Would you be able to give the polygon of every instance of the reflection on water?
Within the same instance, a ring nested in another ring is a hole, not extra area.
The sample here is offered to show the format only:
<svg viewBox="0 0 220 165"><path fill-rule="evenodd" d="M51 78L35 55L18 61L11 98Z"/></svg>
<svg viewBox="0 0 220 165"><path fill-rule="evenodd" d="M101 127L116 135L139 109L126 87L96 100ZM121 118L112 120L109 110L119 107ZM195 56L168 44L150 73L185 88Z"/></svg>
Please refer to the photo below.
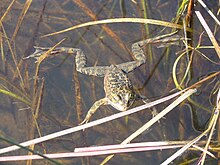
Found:
<svg viewBox="0 0 220 165"><path fill-rule="evenodd" d="M13 52L21 72L20 76L16 69L14 60L4 35L3 39L4 51L7 61L0 61L1 71L0 75L2 88L11 90L21 96L21 93L34 102L34 81L35 69L34 60L25 61L21 59L33 53L33 46L52 46L65 37L66 39L61 46L79 48L83 50L87 57L88 66L117 64L132 60L131 47L132 43L147 38L171 32L171 29L167 28L162 32L163 27L154 25L145 26L140 24L130 23L120 23L86 27L49 37L39 38L43 35L96 19L119 18L123 17L144 18L144 8L140 1L92 1L87 2L75 1L42 1L33 1L25 16L19 29L18 33L14 33L24 2L16 2L12 7L3 21L4 28L10 40ZM78 124L78 118L84 118L88 110L95 101L104 97L103 80L104 79L75 73L74 57L63 54L55 58L49 59L41 64L39 77L37 82L39 86L38 95L43 97L37 117L37 121L41 134L45 135L65 128L72 127ZM186 140L198 134L196 130L203 130L210 116L214 101L212 94L217 80L213 80L204 85L199 91L199 95L191 98L200 106L188 104L181 105L144 134L138 137L135 142L174 140ZM151 110L147 110L122 119L113 121L87 130L85 134L76 133L47 142L43 145L35 146L40 152L46 149L48 153L73 151L75 147L90 145L118 144L141 126L152 117ZM172 69L174 62L180 54L175 54L185 48L181 46L172 46L167 49L163 48L159 49L154 46L146 46L145 51L148 62L129 74L130 79L141 94L146 96L151 100L166 95L175 88L172 76ZM2 134L19 142L34 138L39 136L38 130L36 129L30 107L20 101L9 98L1 94L0 107L1 118L0 125ZM173 149L165 152L159 151L123 154L113 158L110 164L145 164L158 164L172 154ZM169 22L176 16L178 5L176 1L172 0L167 2L157 1L146 2L147 18L162 20ZM214 71L218 70L218 66L195 53L191 73L183 83L182 87L189 86ZM109 106L101 106L92 119L93 120L116 113L115 109ZM197 45L199 36L203 30L197 19L194 18L194 27L193 45ZM186 58L179 62L177 73L180 83L187 66L185 62ZM203 13L212 29L216 29L213 20L209 18L203 8L199 6L195 7ZM213 61L217 61L217 56L213 49L206 49L202 52L210 57ZM64 159L63 164L81 164L81 159ZM6 0L0 3L2 16L11 2ZM104 156L90 158L90 164L98 164L103 160ZM208 37L204 35L201 44L210 45ZM171 102L167 102L155 108L160 111ZM217 10L217 1L215 6L210 6L215 14ZM132 107L142 104L141 100L137 101ZM41 165L42 161L34 161L34 163ZM191 114L190 109L193 109L193 121ZM215 35L219 34L219 30L215 30ZM44 87L40 86L45 79ZM16 153L26 153L20 150ZM39 93L42 88L44 93ZM2 141L1 146L6 146ZM83 163L89 161L85 159Z"/></svg>

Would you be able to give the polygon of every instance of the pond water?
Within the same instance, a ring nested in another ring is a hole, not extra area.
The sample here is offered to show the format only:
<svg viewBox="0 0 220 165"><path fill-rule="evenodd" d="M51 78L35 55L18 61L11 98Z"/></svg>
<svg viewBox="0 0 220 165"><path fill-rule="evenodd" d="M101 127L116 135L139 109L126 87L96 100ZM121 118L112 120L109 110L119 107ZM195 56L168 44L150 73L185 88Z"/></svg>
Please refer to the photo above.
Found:
<svg viewBox="0 0 220 165"><path fill-rule="evenodd" d="M16 1L3 21L4 31L1 27L1 47L5 57L1 53L0 70L1 89L6 89L30 101L31 106L0 93L0 111L1 115L0 126L1 134L18 142L24 141L39 137L39 132L44 135L75 126L84 118L88 110L95 101L104 97L103 78L85 75L76 72L74 56L65 54L45 60L40 66L39 74L35 82L36 66L34 59L24 60L22 59L34 52L34 46L51 47L64 38L66 39L60 46L67 47L80 48L86 54L88 66L117 64L132 61L131 45L138 41L160 35L170 33L173 29L162 26L133 23L116 23L104 25L97 25L86 27L47 37L42 37L43 35L62 30L86 22L114 18L147 18L172 22L177 14L178 7L181 3L175 0L165 1L145 1L146 5L143 7L142 1L93 0L85 1L78 0L72 1L39 0L33 1L17 32L15 30L24 5L26 1ZM180 105L132 142L191 140L206 127L215 104L215 93L220 81L216 78L206 82L198 89L198 93L191 98L192 101L186 101ZM105 145L110 144L119 144L127 137L152 118L152 109L147 109L138 113L97 126L88 129L84 132L78 132L51 140L35 146L35 149L45 153L73 152L76 147ZM135 70L128 75L137 90L151 101L175 92L175 87L172 75L174 63L184 48L184 44L171 46L167 48L158 48L152 45L144 48L147 60L145 64ZM175 152L175 149L167 150L118 154L108 164L141 164L159 164ZM188 58L194 57L190 72L181 86L185 88L219 70L219 65L204 58L197 51ZM95 156L97 157L59 159L62 164L100 164L106 156ZM198 44L199 36L204 30L195 14L193 12L193 30L192 41L194 48ZM201 12L217 39L219 38L219 27L198 3L195 8ZM119 112L110 106L101 106L91 119L93 120L114 114ZM180 83L187 67L187 57L183 56L177 67L177 76ZM186 152L173 163L178 164L194 158L198 159L201 152ZM214 49L203 49L199 50L213 61L220 62ZM30 108L33 104L37 107L38 98L42 98L37 116L37 127ZM219 7L218 1L204 1L215 15ZM1 18L12 1L7 0L0 1L1 13ZM201 40L201 46L212 45L205 32ZM159 112L172 102L172 100L155 107ZM27 154L25 150L16 150L13 155ZM32 164L46 164L46 161L36 160ZM132 107L142 105L142 101L136 101ZM1 148L9 145L2 141L0 144ZM178 35L184 36L181 30ZM213 160L206 163L217 163ZM16 164L26 164L22 161ZM11 50L7 43L10 42ZM17 72L16 64L20 71ZM214 139L217 139L215 134Z"/></svg>

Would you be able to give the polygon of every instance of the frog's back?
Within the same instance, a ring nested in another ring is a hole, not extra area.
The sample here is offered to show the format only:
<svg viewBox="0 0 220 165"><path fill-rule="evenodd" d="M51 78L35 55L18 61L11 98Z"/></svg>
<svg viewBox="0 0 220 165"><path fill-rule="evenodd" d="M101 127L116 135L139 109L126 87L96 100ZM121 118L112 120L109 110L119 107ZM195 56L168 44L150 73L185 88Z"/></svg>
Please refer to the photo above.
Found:
<svg viewBox="0 0 220 165"><path fill-rule="evenodd" d="M127 109L127 108L132 101L133 103L133 95L134 97L133 87L127 75L119 68L117 66L111 65L106 73L105 77L104 78L104 88L105 92L110 104L117 109L122 111ZM130 103L130 99L132 99L131 101ZM118 105L115 105L116 104Z"/></svg>

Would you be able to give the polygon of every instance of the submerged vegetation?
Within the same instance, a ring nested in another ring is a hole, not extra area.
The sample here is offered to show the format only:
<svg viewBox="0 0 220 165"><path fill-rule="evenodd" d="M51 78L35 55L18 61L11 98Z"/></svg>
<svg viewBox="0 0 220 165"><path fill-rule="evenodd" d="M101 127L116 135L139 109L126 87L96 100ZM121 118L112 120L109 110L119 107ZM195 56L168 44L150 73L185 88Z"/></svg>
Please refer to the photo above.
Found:
<svg viewBox="0 0 220 165"><path fill-rule="evenodd" d="M217 164L219 157L219 123L218 119L220 106L219 79L219 68L220 48L218 44L220 32L219 11L219 2L185 0L181 1L159 1L129 0L91 1L87 2L79 0L71 1L28 1L5 0L0 2L1 9L0 22L0 51L1 55L0 66L0 100L1 154L0 161L18 161L18 164L106 164L109 160L111 164L159 164L168 164L172 162L176 164ZM146 104L136 101L132 108L127 111L119 113L112 108L107 106L101 107L89 123L78 126L93 103L104 96L102 79L79 74L75 69L74 56L62 54L54 58L50 58L50 53L57 47L73 47L82 49L87 55L87 60L90 66L115 64L132 61L131 44L139 40L160 36L176 31L182 40L178 43L174 42L172 46L157 48L160 44L155 43L146 47L145 52L147 63L134 71L129 76L136 88L137 92L149 98ZM35 61L31 58L25 58L33 53L34 46L52 47ZM12 152L15 156L6 156L2 154ZM86 157L95 155L97 157Z"/></svg>

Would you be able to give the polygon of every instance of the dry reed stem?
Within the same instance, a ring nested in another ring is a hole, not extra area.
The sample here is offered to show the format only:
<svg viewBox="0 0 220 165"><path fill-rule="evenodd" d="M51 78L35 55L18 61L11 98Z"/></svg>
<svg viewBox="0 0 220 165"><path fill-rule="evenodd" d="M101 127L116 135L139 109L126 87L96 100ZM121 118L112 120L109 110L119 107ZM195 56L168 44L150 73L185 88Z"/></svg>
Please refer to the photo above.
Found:
<svg viewBox="0 0 220 165"><path fill-rule="evenodd" d="M107 25L102 25L103 30L111 37L113 38L120 47L126 51L128 51L129 53L129 51L126 46L125 46L121 40L118 36L118 35L113 32ZM96 15L92 12L88 6L80 0L75 0L74 3L75 3L90 17L95 21L97 20L97 19Z"/></svg>
<svg viewBox="0 0 220 165"><path fill-rule="evenodd" d="M177 99L174 101L162 111L141 127L127 138L120 144L122 145L127 144L129 143L138 136L142 133L148 129L154 124L157 122L168 113L172 110L183 101L198 90L195 89L190 89L188 90ZM107 157L102 161L101 165L103 165L107 163L114 155L111 155Z"/></svg>
<svg viewBox="0 0 220 165"><path fill-rule="evenodd" d="M156 142L145 142L135 143L120 145L113 145L99 146L93 147L75 148L74 152L64 153L47 154L41 155L42 154L37 155L37 154L30 156L26 155L18 156L6 156L0 157L0 162L9 161L15 161L39 159L44 159L42 158L48 159L51 161L56 158L70 158L79 157L94 156L110 154L128 153L131 152L149 151L158 150L173 149L181 147L185 144L186 144L190 141L160 141ZM194 149L196 148L198 150L204 151L201 147L193 145ZM210 156L214 158L213 154L209 152L206 153L210 155ZM201 145L204 143L202 142L201 142L197 144Z"/></svg>
<svg viewBox="0 0 220 165"><path fill-rule="evenodd" d="M83 23L66 29L56 32L44 35L41 37L46 37L59 34L70 31L75 29L89 26L102 24L119 23L136 23L147 24L151 24L163 26L172 28L183 29L182 25L177 24L163 21L159 20L150 19L136 18L116 18L114 19L109 19L94 21ZM191 32L192 30L190 28L186 28L187 31Z"/></svg>
<svg viewBox="0 0 220 165"><path fill-rule="evenodd" d="M220 57L220 48L214 36L206 22L203 17L199 11L195 11L196 14L200 22L206 31L214 47L216 52L217 52L219 59Z"/></svg>
<svg viewBox="0 0 220 165"><path fill-rule="evenodd" d="M77 126L54 133L47 135L43 137L38 138L21 143L20 144L20 145L25 147L30 145L39 143L55 138L72 133L78 131L83 130L90 127L97 125L113 120L130 114L135 113L139 111L153 106L166 101L179 95L185 91L184 89L183 91L181 91L163 98L147 104L122 112L106 117L90 122L89 123ZM12 146L0 149L0 154L8 152L19 149L20 147L19 147L15 145Z"/></svg>
<svg viewBox="0 0 220 165"><path fill-rule="evenodd" d="M10 42L7 36L7 34L1 21L0 24L0 25L5 36L7 44L8 44L9 49L11 53L12 58L15 65L16 70L14 72L15 75L16 71L17 71L19 78L21 82L20 81L21 85L21 87L24 91L24 84L22 76L18 66L17 60L15 54L12 49Z"/></svg>
<svg viewBox="0 0 220 165"><path fill-rule="evenodd" d="M217 116L215 120L213 119L214 120L213 125L212 123L212 128L211 128L209 136L206 144L204 150L206 151L203 151L202 160L201 158L200 164L203 165L205 162L206 155L208 150L209 145L211 141L212 136L214 132L218 119L218 117L220 109L220 102L219 97L218 99L220 93L220 89L219 88L217 97L216 101L217 99L216 109L214 113L214 115L216 115L212 118L216 117L215 116ZM211 120L210 124L212 122Z"/></svg>
<svg viewBox="0 0 220 165"><path fill-rule="evenodd" d="M216 109L210 121L208 128L201 134L195 138L186 145L176 152L170 157L161 164L162 165L166 165L170 163L184 152L190 147L197 142L204 136L206 136L206 134L212 130L216 123L218 119L219 115L219 109Z"/></svg>
<svg viewBox="0 0 220 165"><path fill-rule="evenodd" d="M122 112L94 121L88 123L83 125L78 126L61 131L44 136L45 137L38 138L21 143L19 144L25 147L30 145L40 143L51 139L65 135L81 130L83 130L90 127L107 122L124 116L134 113L139 111L153 106L166 101L174 97L175 97L189 89L195 88L200 86L200 84L220 74L220 71L219 71L205 78L194 84L188 88L186 88L186 89L171 95L155 101L129 110ZM15 145L0 149L0 154L8 152L19 149L20 147L19 147Z"/></svg>
<svg viewBox="0 0 220 165"><path fill-rule="evenodd" d="M8 7L2 16L0 20L1 24L2 22L11 9L13 5L16 0L13 0Z"/></svg>
<svg viewBox="0 0 220 165"><path fill-rule="evenodd" d="M12 36L12 39L10 40L14 41L15 37L16 37L21 25L26 13L27 13L28 10L32 2L32 0L26 0L26 3L25 3L20 16L17 23L15 30Z"/></svg>
<svg viewBox="0 0 220 165"><path fill-rule="evenodd" d="M210 15L215 21L220 27L220 21L218 19L211 11L202 0L198 0L198 1Z"/></svg>
<svg viewBox="0 0 220 165"><path fill-rule="evenodd" d="M78 148L73 152L65 153L45 154L44 155L45 157L50 158L69 158L78 157L93 156L110 154L115 153L125 153L132 152L149 151L165 149L171 149L178 148L186 144L186 141L183 141L179 142L148 142L136 143L121 145L112 145L93 147ZM33 155L29 156L27 155L24 155L20 156L5 156L0 157L0 162L7 161L18 161L25 160L42 159L44 158L39 155Z"/></svg>

